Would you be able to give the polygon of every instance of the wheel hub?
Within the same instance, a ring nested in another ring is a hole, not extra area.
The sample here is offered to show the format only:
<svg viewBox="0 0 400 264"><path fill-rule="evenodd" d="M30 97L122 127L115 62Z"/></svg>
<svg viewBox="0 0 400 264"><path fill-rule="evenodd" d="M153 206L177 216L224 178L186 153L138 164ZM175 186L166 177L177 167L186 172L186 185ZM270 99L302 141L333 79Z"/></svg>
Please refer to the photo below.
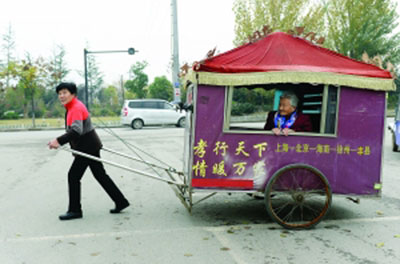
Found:
<svg viewBox="0 0 400 264"><path fill-rule="evenodd" d="M303 203L304 201L304 194L302 193L296 193L295 195L294 193L293 199L298 203Z"/></svg>

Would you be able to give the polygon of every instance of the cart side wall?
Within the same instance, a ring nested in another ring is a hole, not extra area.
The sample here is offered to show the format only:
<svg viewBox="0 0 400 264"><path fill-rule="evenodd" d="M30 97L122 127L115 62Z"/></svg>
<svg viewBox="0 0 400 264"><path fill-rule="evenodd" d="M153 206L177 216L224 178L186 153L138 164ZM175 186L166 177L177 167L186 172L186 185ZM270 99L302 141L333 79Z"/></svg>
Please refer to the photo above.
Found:
<svg viewBox="0 0 400 264"><path fill-rule="evenodd" d="M337 137L309 136L282 136L278 137L268 133L252 134L223 133L225 91L224 87L208 86L198 86L193 156L192 187L199 188L234 189L263 190L268 179L279 169L286 165L294 163L304 163L313 166L321 171L327 178L334 193L351 194L375 194L374 184L380 181L381 162L385 104L385 93L358 89L342 88L340 94Z"/></svg>

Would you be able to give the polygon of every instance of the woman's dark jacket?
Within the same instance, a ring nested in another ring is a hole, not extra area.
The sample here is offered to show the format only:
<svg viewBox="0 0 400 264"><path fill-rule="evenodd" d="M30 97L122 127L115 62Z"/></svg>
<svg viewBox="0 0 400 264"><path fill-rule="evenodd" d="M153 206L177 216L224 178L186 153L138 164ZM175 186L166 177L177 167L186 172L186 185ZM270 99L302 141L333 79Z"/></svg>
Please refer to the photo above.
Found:
<svg viewBox="0 0 400 264"><path fill-rule="evenodd" d="M291 129L298 132L312 132L313 129L311 121L309 117L310 116L305 115L301 113L298 113L295 121L291 127L289 128ZM274 122L276 111L272 111L268 113L268 115L265 126L264 125L264 130L272 130L275 126Z"/></svg>

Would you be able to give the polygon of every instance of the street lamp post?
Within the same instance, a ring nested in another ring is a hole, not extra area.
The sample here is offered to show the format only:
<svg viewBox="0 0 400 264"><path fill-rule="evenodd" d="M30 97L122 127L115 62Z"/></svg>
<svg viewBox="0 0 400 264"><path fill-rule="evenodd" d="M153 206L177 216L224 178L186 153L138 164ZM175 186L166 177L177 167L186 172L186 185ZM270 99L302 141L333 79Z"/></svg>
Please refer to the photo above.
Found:
<svg viewBox="0 0 400 264"><path fill-rule="evenodd" d="M85 47L84 52L84 66L85 84L85 103L88 110L89 110L89 105L88 86L87 67L87 54L91 54L110 53L126 53L126 51L129 55L133 55L138 51L133 48L129 48L128 50L117 50L99 51L88 51Z"/></svg>

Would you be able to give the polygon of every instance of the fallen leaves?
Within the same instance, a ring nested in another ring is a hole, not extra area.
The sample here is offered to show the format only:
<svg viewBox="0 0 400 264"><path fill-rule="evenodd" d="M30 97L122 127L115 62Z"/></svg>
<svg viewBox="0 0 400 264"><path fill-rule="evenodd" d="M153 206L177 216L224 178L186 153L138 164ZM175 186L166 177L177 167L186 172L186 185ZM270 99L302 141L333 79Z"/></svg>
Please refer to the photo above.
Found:
<svg viewBox="0 0 400 264"><path fill-rule="evenodd" d="M338 229L341 228L337 225L326 225L325 228L328 229Z"/></svg>
<svg viewBox="0 0 400 264"><path fill-rule="evenodd" d="M383 212L378 210L377 212L376 210L376 214L379 216L383 216L385 214Z"/></svg>
<svg viewBox="0 0 400 264"><path fill-rule="evenodd" d="M286 230L283 230L280 235L280 237L285 238L290 234L290 232Z"/></svg>
<svg viewBox="0 0 400 264"><path fill-rule="evenodd" d="M382 248L384 245L384 243L382 242L378 243L375 245L377 248Z"/></svg>
<svg viewBox="0 0 400 264"><path fill-rule="evenodd" d="M237 231L240 231L242 229L239 227L232 227L234 226L230 227L227 231L227 233L232 234L234 234L236 230Z"/></svg>

